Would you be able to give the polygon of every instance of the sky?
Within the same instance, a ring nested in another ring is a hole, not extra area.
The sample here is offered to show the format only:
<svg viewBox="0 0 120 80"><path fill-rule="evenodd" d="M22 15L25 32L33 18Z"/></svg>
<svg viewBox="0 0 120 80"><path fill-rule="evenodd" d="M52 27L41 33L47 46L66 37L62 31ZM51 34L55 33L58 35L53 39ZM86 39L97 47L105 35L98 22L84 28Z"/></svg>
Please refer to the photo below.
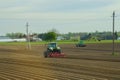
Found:
<svg viewBox="0 0 120 80"><path fill-rule="evenodd" d="M4 35L7 33L17 32L26 33L26 22L30 23L29 24L29 33L42 33L47 32L52 29L56 29L59 33L78 32L90 32L101 31L99 32L106 31L112 31L112 15L114 10L116 15L115 20L115 31L120 31L120 0L0 0L0 35Z"/></svg>

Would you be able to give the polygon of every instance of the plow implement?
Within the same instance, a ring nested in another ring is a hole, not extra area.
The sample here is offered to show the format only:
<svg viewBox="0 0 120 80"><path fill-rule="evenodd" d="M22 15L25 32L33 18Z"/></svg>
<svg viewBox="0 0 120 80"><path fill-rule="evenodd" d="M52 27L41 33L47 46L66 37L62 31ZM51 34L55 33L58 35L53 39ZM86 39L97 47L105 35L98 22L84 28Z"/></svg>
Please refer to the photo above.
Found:
<svg viewBox="0 0 120 80"><path fill-rule="evenodd" d="M60 53L55 52L51 53L50 52L49 57L64 57L65 56L64 53Z"/></svg>
<svg viewBox="0 0 120 80"><path fill-rule="evenodd" d="M50 52L44 52L44 56L45 58L50 57L61 57L59 58L64 57L65 57L65 54L64 53L52 52L48 53Z"/></svg>

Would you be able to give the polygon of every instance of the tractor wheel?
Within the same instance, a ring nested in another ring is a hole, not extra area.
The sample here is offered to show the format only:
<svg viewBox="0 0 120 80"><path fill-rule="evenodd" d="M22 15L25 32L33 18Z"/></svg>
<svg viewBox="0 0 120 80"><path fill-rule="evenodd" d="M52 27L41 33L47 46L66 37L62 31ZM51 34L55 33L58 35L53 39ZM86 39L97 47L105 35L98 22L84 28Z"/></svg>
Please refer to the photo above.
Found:
<svg viewBox="0 0 120 80"><path fill-rule="evenodd" d="M59 51L57 52L61 54L62 51L61 50L57 50Z"/></svg>
<svg viewBox="0 0 120 80"><path fill-rule="evenodd" d="M48 52L46 50L44 53L44 57L47 58L48 56Z"/></svg>

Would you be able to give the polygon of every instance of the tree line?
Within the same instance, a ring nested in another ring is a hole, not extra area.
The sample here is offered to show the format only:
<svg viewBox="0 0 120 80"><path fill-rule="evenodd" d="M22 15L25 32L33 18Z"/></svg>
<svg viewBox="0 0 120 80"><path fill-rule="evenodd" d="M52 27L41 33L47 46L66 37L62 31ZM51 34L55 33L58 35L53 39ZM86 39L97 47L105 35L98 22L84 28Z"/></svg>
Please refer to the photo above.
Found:
<svg viewBox="0 0 120 80"><path fill-rule="evenodd" d="M81 39L79 40L89 40L93 39L98 40L109 40L113 39L113 33L108 31L106 32L97 32L99 31L89 33L87 32L81 32L77 33L79 32L75 33L69 32L70 33L62 34L56 32L58 31L54 30L50 30L52 31L49 31L45 33L36 33L30 34L31 37L35 37L40 38L45 41L51 41L56 40L59 35L60 37L61 35L62 39L66 40L70 40L71 38L74 39L76 37ZM12 39L17 38L25 38L28 36L26 34L22 33L7 33L6 36L12 38ZM118 39L119 36L120 38L120 32L115 32L114 34L114 38L117 39Z"/></svg>

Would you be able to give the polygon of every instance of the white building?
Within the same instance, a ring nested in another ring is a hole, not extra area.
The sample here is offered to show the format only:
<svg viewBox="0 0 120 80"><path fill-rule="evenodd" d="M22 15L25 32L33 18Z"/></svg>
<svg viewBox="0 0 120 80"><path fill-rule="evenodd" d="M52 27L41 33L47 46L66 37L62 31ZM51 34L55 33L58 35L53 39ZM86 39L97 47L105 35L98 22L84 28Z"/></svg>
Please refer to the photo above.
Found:
<svg viewBox="0 0 120 80"><path fill-rule="evenodd" d="M0 42L25 42L26 40L26 38L18 39L12 39L8 37L4 36L0 36Z"/></svg>

